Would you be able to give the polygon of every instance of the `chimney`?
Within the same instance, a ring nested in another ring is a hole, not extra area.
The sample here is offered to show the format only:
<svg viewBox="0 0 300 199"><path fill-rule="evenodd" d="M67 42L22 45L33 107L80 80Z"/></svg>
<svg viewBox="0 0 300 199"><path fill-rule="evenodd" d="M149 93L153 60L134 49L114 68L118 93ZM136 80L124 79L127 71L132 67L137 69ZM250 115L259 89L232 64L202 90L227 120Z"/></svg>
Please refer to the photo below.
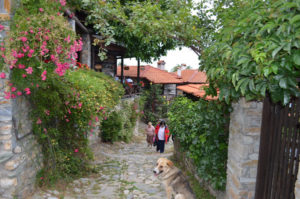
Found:
<svg viewBox="0 0 300 199"><path fill-rule="evenodd" d="M162 70L165 70L165 64L164 60L159 60L157 63L157 67Z"/></svg>
<svg viewBox="0 0 300 199"><path fill-rule="evenodd" d="M180 79L181 77L181 73L183 66L183 64L181 64L181 65L177 70L177 75Z"/></svg>
<svg viewBox="0 0 300 199"><path fill-rule="evenodd" d="M181 66L181 70L185 70L186 68L186 64L182 63Z"/></svg>

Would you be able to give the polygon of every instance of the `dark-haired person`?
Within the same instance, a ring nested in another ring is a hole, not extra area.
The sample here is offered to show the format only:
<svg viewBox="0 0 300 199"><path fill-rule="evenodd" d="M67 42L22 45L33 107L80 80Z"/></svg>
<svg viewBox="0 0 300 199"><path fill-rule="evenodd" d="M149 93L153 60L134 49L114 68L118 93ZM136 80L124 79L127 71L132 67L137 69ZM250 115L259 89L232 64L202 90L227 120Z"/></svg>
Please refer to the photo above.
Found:
<svg viewBox="0 0 300 199"><path fill-rule="evenodd" d="M169 135L169 131L168 127L165 122L165 121L162 120L156 127L155 130L156 139L157 143L157 147L156 149L157 153L159 150L161 154L162 153L164 152L165 144L166 143L168 142Z"/></svg>

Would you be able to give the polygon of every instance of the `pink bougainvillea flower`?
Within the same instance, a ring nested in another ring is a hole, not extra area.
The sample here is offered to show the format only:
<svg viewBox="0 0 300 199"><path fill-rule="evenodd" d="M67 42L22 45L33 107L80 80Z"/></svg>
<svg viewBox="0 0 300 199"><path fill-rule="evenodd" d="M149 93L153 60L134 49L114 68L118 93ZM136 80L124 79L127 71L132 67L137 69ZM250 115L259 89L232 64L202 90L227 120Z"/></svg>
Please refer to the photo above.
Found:
<svg viewBox="0 0 300 199"><path fill-rule="evenodd" d="M101 106L100 109L101 110L103 110L105 108Z"/></svg>
<svg viewBox="0 0 300 199"><path fill-rule="evenodd" d="M74 152L76 153L80 150L77 149L75 149Z"/></svg>
<svg viewBox="0 0 300 199"><path fill-rule="evenodd" d="M28 76L26 74L22 74L22 77L25 78Z"/></svg>
<svg viewBox="0 0 300 199"><path fill-rule="evenodd" d="M50 111L48 110L43 111L45 112L45 114L49 116L50 115Z"/></svg>
<svg viewBox="0 0 300 199"><path fill-rule="evenodd" d="M18 65L19 69L25 69L26 66L22 64L20 64Z"/></svg>
<svg viewBox="0 0 300 199"><path fill-rule="evenodd" d="M10 99L11 97L11 96L10 92L4 92L5 96L4 98L6 99Z"/></svg>
<svg viewBox="0 0 300 199"><path fill-rule="evenodd" d="M24 90L28 96L29 95L31 94L30 88L25 88Z"/></svg>
<svg viewBox="0 0 300 199"><path fill-rule="evenodd" d="M36 87L39 88L39 84L36 84Z"/></svg>
<svg viewBox="0 0 300 199"><path fill-rule="evenodd" d="M78 108L81 108L82 107L82 103L79 103L78 106Z"/></svg>
<svg viewBox="0 0 300 199"><path fill-rule="evenodd" d="M95 119L97 123L99 120L99 119L96 115Z"/></svg>
<svg viewBox="0 0 300 199"><path fill-rule="evenodd" d="M18 89L16 87L12 87L11 90L13 92L14 92Z"/></svg>
<svg viewBox="0 0 300 199"><path fill-rule="evenodd" d="M47 71L46 70L44 71L43 72L41 76L43 81L45 81L47 77L46 78Z"/></svg>
<svg viewBox="0 0 300 199"><path fill-rule="evenodd" d="M6 74L3 72L0 73L0 78L3 79L5 79L6 78Z"/></svg>
<svg viewBox="0 0 300 199"><path fill-rule="evenodd" d="M18 53L17 56L17 58L21 58L24 57L24 54L22 53Z"/></svg>
<svg viewBox="0 0 300 199"><path fill-rule="evenodd" d="M11 94L11 98L14 99L16 98L16 95L15 94Z"/></svg>
<svg viewBox="0 0 300 199"><path fill-rule="evenodd" d="M44 9L43 8L39 8L40 13L41 12L44 12Z"/></svg>
<svg viewBox="0 0 300 199"><path fill-rule="evenodd" d="M19 96L23 95L22 94L22 92L18 91L17 94Z"/></svg>
<svg viewBox="0 0 300 199"><path fill-rule="evenodd" d="M41 124L42 122L42 121L39 117L36 123L37 124Z"/></svg>
<svg viewBox="0 0 300 199"><path fill-rule="evenodd" d="M41 177L40 176L40 180L43 180L45 178Z"/></svg>
<svg viewBox="0 0 300 199"><path fill-rule="evenodd" d="M66 0L60 0L60 4L63 6L67 5L66 4Z"/></svg>
<svg viewBox="0 0 300 199"><path fill-rule="evenodd" d="M68 35L68 37L64 39L67 43L70 43L70 35Z"/></svg>
<svg viewBox="0 0 300 199"><path fill-rule="evenodd" d="M102 113L105 114L107 112L103 111Z"/></svg>
<svg viewBox="0 0 300 199"><path fill-rule="evenodd" d="M66 122L69 122L69 119L66 119Z"/></svg>
<svg viewBox="0 0 300 199"><path fill-rule="evenodd" d="M5 27L4 26L0 24L0 31L4 30Z"/></svg>
<svg viewBox="0 0 300 199"><path fill-rule="evenodd" d="M20 39L22 42L26 42L27 41L27 37L20 37Z"/></svg>
<svg viewBox="0 0 300 199"><path fill-rule="evenodd" d="M44 127L44 132L47 133L47 129L45 128Z"/></svg>
<svg viewBox="0 0 300 199"><path fill-rule="evenodd" d="M32 74L33 70L32 67L27 67L29 68L25 69L27 73L28 74Z"/></svg>
<svg viewBox="0 0 300 199"><path fill-rule="evenodd" d="M104 120L107 120L107 117L104 117Z"/></svg>

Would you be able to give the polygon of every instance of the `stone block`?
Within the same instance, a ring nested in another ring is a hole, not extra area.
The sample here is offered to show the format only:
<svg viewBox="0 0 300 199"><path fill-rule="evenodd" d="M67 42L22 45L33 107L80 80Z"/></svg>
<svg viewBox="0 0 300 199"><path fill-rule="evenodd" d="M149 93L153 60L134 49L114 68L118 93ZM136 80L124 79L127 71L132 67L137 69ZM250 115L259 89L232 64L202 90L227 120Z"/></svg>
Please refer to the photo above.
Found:
<svg viewBox="0 0 300 199"><path fill-rule="evenodd" d="M258 153L254 153L250 155L249 156L250 160L258 160Z"/></svg>
<svg viewBox="0 0 300 199"><path fill-rule="evenodd" d="M22 148L20 146L16 146L13 150L14 153L17 154L21 153L22 152Z"/></svg>
<svg viewBox="0 0 300 199"><path fill-rule="evenodd" d="M11 151L12 149L12 144L11 140L7 140L3 142L3 149L6 151Z"/></svg>
<svg viewBox="0 0 300 199"><path fill-rule="evenodd" d="M239 188L240 187L240 183L236 176L234 175L232 175L231 179L234 184L236 187L237 188Z"/></svg>
<svg viewBox="0 0 300 199"><path fill-rule="evenodd" d="M6 135L11 134L12 126L12 125L8 123L9 124L4 123L0 123L0 135Z"/></svg>
<svg viewBox="0 0 300 199"><path fill-rule="evenodd" d="M243 143L246 144L252 144L254 141L252 137L248 136L243 136L242 140L243 138Z"/></svg>
<svg viewBox="0 0 300 199"><path fill-rule="evenodd" d="M243 163L242 164L243 168L245 166L253 167L257 167L258 161L259 160L249 160L251 161L247 161Z"/></svg>
<svg viewBox="0 0 300 199"><path fill-rule="evenodd" d="M2 152L4 151L0 152L0 164L1 164L7 161L8 160L13 157L13 153L11 152Z"/></svg>
<svg viewBox="0 0 300 199"><path fill-rule="evenodd" d="M257 168L250 168L250 177L252 178L256 178L257 174Z"/></svg>
<svg viewBox="0 0 300 199"><path fill-rule="evenodd" d="M9 140L13 137L12 136L11 134L6 134L8 135L0 135L0 141L3 140Z"/></svg>
<svg viewBox="0 0 300 199"><path fill-rule="evenodd" d="M13 186L17 186L18 182L17 183L17 178L10 178L12 179L8 178L2 178L4 179L0 179L0 186L3 188L7 188Z"/></svg>

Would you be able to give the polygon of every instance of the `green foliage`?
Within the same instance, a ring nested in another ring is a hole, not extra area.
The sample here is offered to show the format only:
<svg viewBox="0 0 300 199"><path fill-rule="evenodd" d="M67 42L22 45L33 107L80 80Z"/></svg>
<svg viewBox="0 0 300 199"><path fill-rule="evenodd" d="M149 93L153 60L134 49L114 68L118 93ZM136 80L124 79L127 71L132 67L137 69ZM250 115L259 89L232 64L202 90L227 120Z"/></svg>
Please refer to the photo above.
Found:
<svg viewBox="0 0 300 199"><path fill-rule="evenodd" d="M130 1L118 0L108 0L104 1L92 0L82 0L83 4L83 9L90 14L87 19L97 32L102 36L103 40L96 40L95 43L107 45L114 41L121 42L127 49L127 56L137 57L144 61L149 61L153 58L158 58L162 55L165 55L167 50L173 49L177 46L190 46L195 52L199 54L199 49L203 39L200 35L206 31L206 27L201 26L201 19L190 14L194 6L192 1L180 0L164 0L156 1L148 0L140 1L134 0ZM103 56L102 51L100 56Z"/></svg>
<svg viewBox="0 0 300 199"><path fill-rule="evenodd" d="M179 68L183 67L179 64L175 66L171 69L171 72L177 72ZM183 69L191 69L191 66L187 66Z"/></svg>
<svg viewBox="0 0 300 199"><path fill-rule="evenodd" d="M60 1L50 0L22 0L11 24L11 31L5 46L5 51L0 53L5 64L0 66L10 66L11 71L10 92L6 92L6 98L16 98L18 94L25 96L32 105L31 116L34 134L42 148L44 165L38 176L38 185L47 185L61 179L68 179L82 174L91 170L88 162L93 156L88 146L87 136L94 128L97 123L107 116L105 110L113 108L119 101L124 92L122 85L106 75L96 73L95 71L75 70L73 64L79 50L81 41L76 41L76 36L66 19L58 13L61 9Z"/></svg>
<svg viewBox="0 0 300 199"><path fill-rule="evenodd" d="M170 106L168 114L170 132L171 131L179 141L181 146L187 153L190 158L192 158L198 170L198 173L201 178L212 185L216 189L224 190L226 183L226 170L227 152L228 142L229 106L218 101L209 101L201 100L194 102L184 97L180 97L175 99Z"/></svg>
<svg viewBox="0 0 300 199"><path fill-rule="evenodd" d="M102 141L107 142L123 141L127 142L131 139L133 135L133 131L137 120L139 116L138 109L138 105L136 101L132 103L126 101L122 101L120 109L117 110L113 110L112 112L107 119L103 120L101 126L101 135Z"/></svg>
<svg viewBox="0 0 300 199"><path fill-rule="evenodd" d="M143 112L143 116L142 118L146 123L150 121L154 124L156 124L158 120L162 118L166 118L168 116L166 115L167 111L168 103L164 96L162 96L162 88L161 90L162 85L155 84L151 84L149 89L144 89L140 99L140 107L142 107Z"/></svg>
<svg viewBox="0 0 300 199"><path fill-rule="evenodd" d="M82 174L90 169L87 161L93 157L91 152L88 147L87 135L93 128L93 124L105 117L105 112L100 112L96 113L97 108L99 111L101 107L112 108L119 102L120 95L123 91L122 86L117 83L111 78L102 74L100 75L93 71L88 71L78 70L76 71L68 71L64 78L60 78L55 75L48 75L48 81L52 82L45 87L42 85L38 88L32 91L29 99L34 107L31 113L33 120L34 133L37 135L38 140L42 147L44 157L43 180L39 182L41 185L54 182L58 179L63 178L68 178ZM116 88L109 91L106 89L107 87ZM41 124L37 123L40 119Z"/></svg>
<svg viewBox="0 0 300 199"><path fill-rule="evenodd" d="M115 111L111 113L110 113L109 117L105 120L102 121L101 130L101 137L103 142L112 142L118 141L118 136L122 129L122 119L119 113Z"/></svg>
<svg viewBox="0 0 300 199"><path fill-rule="evenodd" d="M299 13L300 1L273 0L265 1L261 0L247 1L239 1L235 0L227 9L214 8L218 15L219 30L215 35L213 45L205 51L202 57L204 61L201 69L206 71L210 81L214 87L220 89L220 99L224 99L228 102L241 96L245 96L249 100L260 99L264 97L266 92L269 92L274 102L280 101L284 104L287 104L292 96L300 96L297 80L295 79L299 77L300 51L299 25L300 27Z"/></svg>

